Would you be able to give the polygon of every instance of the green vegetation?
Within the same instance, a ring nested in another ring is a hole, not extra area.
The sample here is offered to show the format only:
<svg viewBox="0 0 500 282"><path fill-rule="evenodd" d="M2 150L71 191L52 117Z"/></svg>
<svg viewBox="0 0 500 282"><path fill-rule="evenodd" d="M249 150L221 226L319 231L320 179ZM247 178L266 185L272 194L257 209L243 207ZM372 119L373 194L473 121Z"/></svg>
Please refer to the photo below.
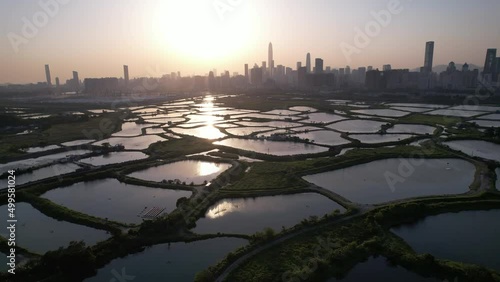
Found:
<svg viewBox="0 0 500 282"><path fill-rule="evenodd" d="M496 194L485 194L479 197L444 201L440 200L429 200L418 203L395 204L372 211L363 216L344 222L340 222L320 227L262 251L244 263L229 275L225 281L281 281L285 277L291 281L295 278L304 278L308 281L324 280L332 276L340 277L346 273L356 264L373 255L381 255L389 259L394 263L401 265L422 275L446 279L458 277L460 281L500 281L500 277L497 273L478 266L436 259L426 254L417 254L402 240L388 231L392 226L415 220L428 215L459 210L496 208L500 208L500 197Z"/></svg>
<svg viewBox="0 0 500 282"><path fill-rule="evenodd" d="M192 137L187 136L181 139L177 139L164 142L160 142L153 144L148 148L147 152L151 155L155 157L164 158L174 158L208 151L214 149L215 147L210 141L203 139Z"/></svg>
<svg viewBox="0 0 500 282"><path fill-rule="evenodd" d="M6 135L0 136L0 161L4 161L10 158L24 154L20 149L35 146L42 146L58 144L70 141L82 139L103 139L108 137L113 133L121 129L121 114L117 113L110 113L93 118L85 119L80 119L76 121L61 123L53 125L47 125L45 129L40 132L32 133L24 135Z"/></svg>
<svg viewBox="0 0 500 282"><path fill-rule="evenodd" d="M432 126L443 125L447 127L452 126L462 121L462 119L458 117L443 116L435 115L416 114L412 114L410 115L399 119L399 122L404 123L411 123L431 125Z"/></svg>
<svg viewBox="0 0 500 282"><path fill-rule="evenodd" d="M121 232L120 226L121 228L127 226L120 223L111 221L105 220L81 213L56 204L46 199L32 195L28 193L18 192L18 200L25 201L31 204L35 208L46 215L53 218L91 227L99 229L106 230L114 234L120 234Z"/></svg>

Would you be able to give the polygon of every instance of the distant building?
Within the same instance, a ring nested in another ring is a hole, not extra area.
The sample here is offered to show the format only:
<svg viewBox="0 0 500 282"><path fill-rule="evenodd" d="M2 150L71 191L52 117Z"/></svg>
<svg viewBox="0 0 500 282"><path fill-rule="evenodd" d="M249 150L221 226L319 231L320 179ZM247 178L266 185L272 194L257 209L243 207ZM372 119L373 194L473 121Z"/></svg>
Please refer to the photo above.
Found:
<svg viewBox="0 0 500 282"><path fill-rule="evenodd" d="M383 65L383 71L388 71L392 70L392 68L390 64L385 64L387 65Z"/></svg>
<svg viewBox="0 0 500 282"><path fill-rule="evenodd" d="M70 80L70 89L76 92L79 92L80 90L80 85L79 76L77 71L73 71L73 79Z"/></svg>
<svg viewBox="0 0 500 282"><path fill-rule="evenodd" d="M366 71L365 86L369 89L381 90L390 89L415 89L419 88L419 80L421 74L417 72L411 72L407 69L398 69L382 71L377 70Z"/></svg>
<svg viewBox="0 0 500 282"><path fill-rule="evenodd" d="M310 53L307 53L306 60L306 67L307 73L311 73L311 57Z"/></svg>
<svg viewBox="0 0 500 282"><path fill-rule="evenodd" d="M323 60L320 58L316 58L315 61L315 72L316 74L320 74L324 72L323 65Z"/></svg>
<svg viewBox="0 0 500 282"><path fill-rule="evenodd" d="M52 86L51 77L49 65L47 65L49 64L45 65L45 71L47 84L49 87Z"/></svg>
<svg viewBox="0 0 500 282"><path fill-rule="evenodd" d="M270 41L268 48L268 60L269 68L268 73L270 78L273 78L274 76L274 68L273 51L273 47L271 42Z"/></svg>
<svg viewBox="0 0 500 282"><path fill-rule="evenodd" d="M251 70L251 84L257 86L258 86L262 85L263 79L263 69L266 69L264 68L259 68L256 64Z"/></svg>
<svg viewBox="0 0 500 282"><path fill-rule="evenodd" d="M457 70L454 62L450 62L448 66L446 71L441 73L439 76L439 81L440 85L443 89L458 90L470 88L476 88L477 82L478 70L470 71L467 63L464 64L461 71Z"/></svg>
<svg viewBox="0 0 500 282"><path fill-rule="evenodd" d="M58 90L60 86L60 82L59 77L56 77L55 79L56 87Z"/></svg>
<svg viewBox="0 0 500 282"><path fill-rule="evenodd" d="M350 66L346 66L345 69L345 74L347 75L351 75L351 70Z"/></svg>
<svg viewBox="0 0 500 282"><path fill-rule="evenodd" d="M249 79L249 68L248 64L245 64L244 67L245 73L245 77L247 84L250 80ZM212 72L212 75L214 75L214 72Z"/></svg>
<svg viewBox="0 0 500 282"><path fill-rule="evenodd" d="M209 72L208 81L208 89L211 90L215 90L216 88L216 83L215 76L213 71L211 71ZM247 71L249 70L247 69L246 69Z"/></svg>
<svg viewBox="0 0 500 282"><path fill-rule="evenodd" d="M487 50L484 67L483 70L483 76L485 75L489 75L493 74L495 61L497 50L498 49L487 49Z"/></svg>
<svg viewBox="0 0 500 282"><path fill-rule="evenodd" d="M128 65L124 65L123 67L124 71L124 76L125 84L128 85L129 83L129 72Z"/></svg>
<svg viewBox="0 0 500 282"><path fill-rule="evenodd" d="M432 72L433 64L434 43L433 41L428 41L430 42L426 42L425 55L424 63L423 72L427 73L431 73Z"/></svg>
<svg viewBox="0 0 500 282"><path fill-rule="evenodd" d="M118 78L114 77L111 77L107 78L88 78L84 80L85 92L89 94L113 94L119 91L119 83Z"/></svg>
<svg viewBox="0 0 500 282"><path fill-rule="evenodd" d="M302 67L302 63L301 62L297 62L296 65L296 70L298 70Z"/></svg>
<svg viewBox="0 0 500 282"><path fill-rule="evenodd" d="M300 67L297 72L298 77L297 78L297 82L299 87L305 87L307 84L306 75L307 77L307 67Z"/></svg>

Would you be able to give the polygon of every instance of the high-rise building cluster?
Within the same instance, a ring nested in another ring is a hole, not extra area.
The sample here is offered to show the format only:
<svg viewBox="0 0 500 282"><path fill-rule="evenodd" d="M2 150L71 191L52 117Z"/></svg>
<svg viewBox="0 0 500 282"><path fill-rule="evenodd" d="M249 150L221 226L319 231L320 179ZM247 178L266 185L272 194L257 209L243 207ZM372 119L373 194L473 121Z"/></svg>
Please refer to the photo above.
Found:
<svg viewBox="0 0 500 282"><path fill-rule="evenodd" d="M466 63L460 66L451 61L447 67L438 74L434 69L434 59L435 41L430 41L425 43L424 63L419 72L406 69L393 69L390 64L384 64L380 70L372 66L353 68L349 66L334 68L325 65L325 61L321 58L312 58L311 53L305 54L305 63L299 60L294 68L275 63L274 56L273 44L269 42L267 61L263 61L259 64L255 63L251 69L249 64L244 64L244 74L240 75L236 72L231 73L227 70L220 72L214 69L204 76L182 77L180 72L172 72L159 78L138 78L130 79L128 65L123 65L123 78L110 77L106 78L85 78L82 84L77 71L73 72L72 79L67 80L65 85L61 85L58 77L54 78L56 93L65 91L95 94L102 94L180 90L220 90L258 88L333 89L351 88L383 90L387 89L456 90L474 89L480 83L496 87L500 86L500 57L497 57L497 49L492 48L487 49L484 67L482 72ZM50 88L54 88L49 65L45 65L46 85Z"/></svg>

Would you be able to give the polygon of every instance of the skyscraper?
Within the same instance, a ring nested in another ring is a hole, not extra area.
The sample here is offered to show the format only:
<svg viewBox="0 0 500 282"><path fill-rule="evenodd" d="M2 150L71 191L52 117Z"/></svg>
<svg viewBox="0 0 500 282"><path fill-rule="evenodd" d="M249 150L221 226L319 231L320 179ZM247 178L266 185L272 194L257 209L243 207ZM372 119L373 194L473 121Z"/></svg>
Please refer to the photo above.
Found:
<svg viewBox="0 0 500 282"><path fill-rule="evenodd" d="M316 58L315 61L315 73L323 73L323 60L320 58Z"/></svg>
<svg viewBox="0 0 500 282"><path fill-rule="evenodd" d="M49 64L45 65L45 71L47 84L48 86L52 86L51 77L49 65L47 65Z"/></svg>
<svg viewBox="0 0 500 282"><path fill-rule="evenodd" d="M492 74L494 71L494 64L496 56L497 50L498 49L487 49L487 50L484 67L483 72L483 76L487 74Z"/></svg>
<svg viewBox="0 0 500 282"><path fill-rule="evenodd" d="M245 77L247 84L249 81L249 68L248 64L245 64L244 67L245 73Z"/></svg>
<svg viewBox="0 0 500 282"><path fill-rule="evenodd" d="M268 66L269 68L268 72L270 77L272 78L273 76L274 66L273 53L273 49L271 41L269 44L268 51Z"/></svg>
<svg viewBox="0 0 500 282"><path fill-rule="evenodd" d="M124 65L123 67L124 71L124 76L125 84L128 85L129 81L129 74L128 65Z"/></svg>
<svg viewBox="0 0 500 282"><path fill-rule="evenodd" d="M307 73L311 73L311 57L310 53L307 53L306 60L306 69Z"/></svg>
<svg viewBox="0 0 500 282"><path fill-rule="evenodd" d="M77 71L73 71L73 86L75 91L78 92L80 87L80 83L78 73Z"/></svg>
<svg viewBox="0 0 500 282"><path fill-rule="evenodd" d="M57 77L55 78L56 88L59 88L60 86L60 82L59 77Z"/></svg>
<svg viewBox="0 0 500 282"><path fill-rule="evenodd" d="M263 81L263 70L265 70L265 68L259 68L255 63L255 65L251 70L251 84L254 85L261 85Z"/></svg>
<svg viewBox="0 0 500 282"><path fill-rule="evenodd" d="M432 41L428 41L430 42L426 42L425 54L424 67L424 72L429 73L431 73L432 72L433 62L434 42Z"/></svg>
<svg viewBox="0 0 500 282"><path fill-rule="evenodd" d="M302 67L302 63L301 62L297 62L296 69L298 70Z"/></svg>

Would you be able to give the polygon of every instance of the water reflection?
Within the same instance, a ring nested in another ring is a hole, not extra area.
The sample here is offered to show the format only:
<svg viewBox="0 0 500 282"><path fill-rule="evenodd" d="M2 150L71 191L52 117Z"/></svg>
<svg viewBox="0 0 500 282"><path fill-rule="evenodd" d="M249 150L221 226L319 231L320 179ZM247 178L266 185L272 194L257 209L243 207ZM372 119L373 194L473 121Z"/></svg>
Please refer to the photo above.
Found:
<svg viewBox="0 0 500 282"><path fill-rule="evenodd" d="M224 201L218 204L207 212L206 217L213 219L217 218L222 217L227 214L235 211L240 206L227 200L224 200ZM242 204L241 202L240 205Z"/></svg>
<svg viewBox="0 0 500 282"><path fill-rule="evenodd" d="M200 161L193 161L182 161L148 168L148 169L135 172L129 175L130 176L135 178L158 182L165 180L173 180L178 179L182 182L198 184L201 184L205 181L210 181L217 177L221 173L231 167L231 164L219 163L215 163Z"/></svg>
<svg viewBox="0 0 500 282"><path fill-rule="evenodd" d="M215 127L212 125L208 125L204 126L195 128L172 128L171 131L178 134L194 136L200 138L208 139L212 140L222 138L226 136L226 135L221 132Z"/></svg>

